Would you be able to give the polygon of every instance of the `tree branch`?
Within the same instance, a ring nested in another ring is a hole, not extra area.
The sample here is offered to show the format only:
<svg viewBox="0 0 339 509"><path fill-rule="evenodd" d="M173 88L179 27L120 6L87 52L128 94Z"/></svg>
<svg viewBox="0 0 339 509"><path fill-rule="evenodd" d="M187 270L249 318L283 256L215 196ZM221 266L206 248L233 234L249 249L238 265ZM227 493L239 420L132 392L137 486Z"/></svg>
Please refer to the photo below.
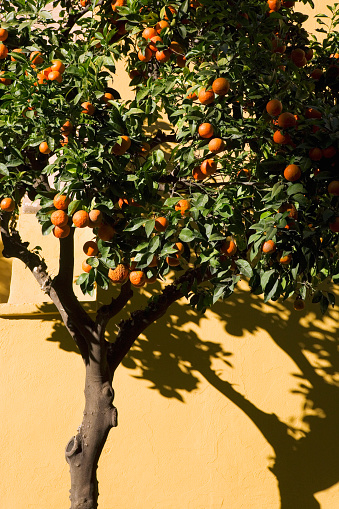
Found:
<svg viewBox="0 0 339 509"><path fill-rule="evenodd" d="M122 310L133 295L130 282L128 281L121 286L121 290L119 295L116 299L112 299L111 304L101 306L98 311L97 314L95 326L97 331L100 338L102 338L106 329L107 325L111 318L118 314Z"/></svg>
<svg viewBox="0 0 339 509"><path fill-rule="evenodd" d="M91 3L86 7L77 13L75 14L69 14L69 10L70 11L72 7L71 2L67 2L67 6L66 6L68 14L68 19L66 25L66 27L62 33L63 37L67 37L74 26L78 20L88 12L90 11L92 7ZM99 7L103 4L105 0L100 0L96 3L95 7Z"/></svg>
<svg viewBox="0 0 339 509"><path fill-rule="evenodd" d="M170 305L185 295L181 287L186 282L186 290L189 291L196 280L199 283L208 278L202 276L200 269L190 269L181 276L170 285L166 286L161 295L153 298L145 309L135 311L131 314L129 319L119 323L120 330L114 343L108 345L107 359L110 369L114 372L132 346L135 341L146 328L165 314Z"/></svg>

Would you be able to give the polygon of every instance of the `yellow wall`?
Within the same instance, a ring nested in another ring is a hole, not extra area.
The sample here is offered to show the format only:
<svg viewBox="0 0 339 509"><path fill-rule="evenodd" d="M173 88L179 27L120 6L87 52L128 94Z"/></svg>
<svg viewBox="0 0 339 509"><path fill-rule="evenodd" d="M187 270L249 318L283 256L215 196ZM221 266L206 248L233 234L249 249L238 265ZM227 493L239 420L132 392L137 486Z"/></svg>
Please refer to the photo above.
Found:
<svg viewBox="0 0 339 509"><path fill-rule="evenodd" d="M219 303L202 318L180 302L174 305L170 314L151 327L117 372L114 385L120 425L111 431L99 465L99 509L280 509L279 494L276 478L269 469L275 455L285 475L302 458L299 470L315 486L311 476L317 465L320 472L316 479L321 488L315 496L322 509L338 508L339 487L332 478L335 462L332 455L337 434L333 385L324 385L323 380L332 381L339 308L332 309L323 321L313 305L300 313L293 312L292 304L266 304L246 291L246 286L243 282L239 291L224 303ZM83 407L84 367L58 317L40 292L31 275L19 262L14 262L9 303L0 305L0 392L1 410L0 433L0 509L64 509L68 507L69 472L64 457L65 445L81 423ZM30 239L33 245L46 243L47 259L52 259L58 241L51 236L40 240L33 214L21 218L25 239ZM294 439L308 436L302 455L287 460L283 433L270 413L287 424ZM10 263L0 258L1 281L0 302L7 300L10 277ZM77 241L77 275L82 261L81 249L86 233L82 232ZM314 406L305 407L307 393ZM138 307L143 299L142 295L132 307ZM134 292L149 295L148 289ZM109 333L114 334L115 327L112 323ZM119 81L117 88L125 86Z"/></svg>

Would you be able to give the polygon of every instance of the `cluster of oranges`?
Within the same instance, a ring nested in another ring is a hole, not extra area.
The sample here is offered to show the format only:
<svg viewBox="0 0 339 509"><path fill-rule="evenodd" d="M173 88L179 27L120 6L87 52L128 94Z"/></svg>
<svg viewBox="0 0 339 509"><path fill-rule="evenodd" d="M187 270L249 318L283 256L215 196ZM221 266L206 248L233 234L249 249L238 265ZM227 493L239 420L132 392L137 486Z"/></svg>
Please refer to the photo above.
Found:
<svg viewBox="0 0 339 509"><path fill-rule="evenodd" d="M172 41L166 49L158 49L158 45L164 43L160 34L162 30L170 26L168 22L164 19L158 22L154 27L147 27L142 31L142 36L148 43L146 47L143 50L139 49L138 54L138 59L142 62L149 62L153 56L160 63L164 63L170 60L170 59L173 54L176 58L176 62L179 67L185 67L186 63L185 52L181 45L177 41Z"/></svg>

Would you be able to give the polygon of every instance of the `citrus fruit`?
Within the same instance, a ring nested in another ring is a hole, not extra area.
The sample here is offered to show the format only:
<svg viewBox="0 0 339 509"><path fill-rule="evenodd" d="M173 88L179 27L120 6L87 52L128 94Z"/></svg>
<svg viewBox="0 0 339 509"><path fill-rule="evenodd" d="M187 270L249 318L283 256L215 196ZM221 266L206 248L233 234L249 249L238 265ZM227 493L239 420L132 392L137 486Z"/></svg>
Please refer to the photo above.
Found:
<svg viewBox="0 0 339 509"><path fill-rule="evenodd" d="M50 67L52 71L57 71L62 74L65 70L65 65L59 60L52 60L52 65Z"/></svg>
<svg viewBox="0 0 339 509"><path fill-rule="evenodd" d="M171 53L169 50L163 50L159 51L156 51L155 56L156 60L161 63L165 63L166 62L170 59Z"/></svg>
<svg viewBox="0 0 339 509"><path fill-rule="evenodd" d="M134 270L130 272L129 277L130 281L134 286L139 287L143 286L145 284L146 280L146 278L144 272L139 270Z"/></svg>
<svg viewBox="0 0 339 509"><path fill-rule="evenodd" d="M217 166L216 162L212 159L208 159L203 161L200 167L201 173L205 175L205 176L209 176L213 174L217 171Z"/></svg>
<svg viewBox="0 0 339 509"><path fill-rule="evenodd" d="M83 272L89 273L92 269L93 268L92 266L88 264L86 260L85 259L82 263L82 268Z"/></svg>
<svg viewBox="0 0 339 509"><path fill-rule="evenodd" d="M262 247L262 251L266 254L270 254L276 251L276 245L274 241L272 240L267 240L269 241L265 241Z"/></svg>
<svg viewBox="0 0 339 509"><path fill-rule="evenodd" d="M297 180L301 177L301 171L299 166L294 164L291 164L286 167L284 171L284 175L285 179L291 182L293 182Z"/></svg>
<svg viewBox="0 0 339 509"><path fill-rule="evenodd" d="M118 264L114 269L110 268L108 272L108 276L110 280L114 283L122 284L126 281L129 275L129 271L127 266L123 264Z"/></svg>
<svg viewBox="0 0 339 509"><path fill-rule="evenodd" d="M53 225L61 227L65 226L68 222L68 216L66 212L62 210L57 210L53 212L52 213L50 217L50 218Z"/></svg>
<svg viewBox="0 0 339 509"><path fill-rule="evenodd" d="M81 106L83 108L82 113L85 114L90 115L90 116L94 114L95 110L95 108L92 103L91 103L87 101L82 103Z"/></svg>
<svg viewBox="0 0 339 509"><path fill-rule="evenodd" d="M155 26L155 28L158 34L160 34L161 30L162 30L170 26L168 22L165 20L160 20Z"/></svg>
<svg viewBox="0 0 339 509"><path fill-rule="evenodd" d="M37 65L42 64L44 60L43 59L41 52L37 51L33 51L30 55L30 60L33 65Z"/></svg>
<svg viewBox="0 0 339 509"><path fill-rule="evenodd" d="M62 227L56 226L55 226L53 230L53 235L57 238L65 238L69 235L70 231L70 227L68 224Z"/></svg>
<svg viewBox="0 0 339 509"><path fill-rule="evenodd" d="M295 310L299 311L304 309L305 307L305 302L300 298L299 298L295 300L293 305L294 309Z"/></svg>
<svg viewBox="0 0 339 509"><path fill-rule="evenodd" d="M74 225L79 228L83 228L88 226L89 222L89 216L87 212L83 210L79 210L73 214L72 219Z"/></svg>
<svg viewBox="0 0 339 509"><path fill-rule="evenodd" d="M214 132L213 126L209 123L204 123L199 126L198 131L199 135L203 138L210 138L213 136Z"/></svg>
<svg viewBox="0 0 339 509"><path fill-rule="evenodd" d="M169 266L173 267L181 265L180 264L179 255L174 255L170 256L167 256L166 258L166 262L167 262Z"/></svg>
<svg viewBox="0 0 339 509"><path fill-rule="evenodd" d="M142 33L142 37L147 40L151 39L153 37L157 36L158 34L156 29L155 28L147 27L147 29L146 27Z"/></svg>
<svg viewBox="0 0 339 509"><path fill-rule="evenodd" d="M8 31L6 29L2 28L0 28L0 40L1 42L5 41L8 37Z"/></svg>
<svg viewBox="0 0 339 509"><path fill-rule="evenodd" d="M94 227L100 226L102 222L102 214L100 210L96 209L92 209L89 213L89 222L90 222L89 226L93 228Z"/></svg>
<svg viewBox="0 0 339 509"><path fill-rule="evenodd" d="M289 144L293 141L288 133L284 134L280 130L276 130L273 136L273 141L278 144L285 145Z"/></svg>
<svg viewBox="0 0 339 509"><path fill-rule="evenodd" d="M182 242L176 242L174 246L177 250L179 255L183 254L184 250L184 246Z"/></svg>
<svg viewBox="0 0 339 509"><path fill-rule="evenodd" d="M281 114L280 114L277 121L279 127L284 129L287 128L292 127L296 125L297 121L295 117L292 113L286 112Z"/></svg>
<svg viewBox="0 0 339 509"><path fill-rule="evenodd" d="M201 104L206 105L210 104L214 101L215 97L213 90L208 90L208 92L204 86L199 92L198 94L198 98Z"/></svg>
<svg viewBox="0 0 339 509"><path fill-rule="evenodd" d="M115 230L114 229L111 225L105 224L101 224L98 229L98 236L101 240L106 241L111 241L115 234Z"/></svg>
<svg viewBox="0 0 339 509"><path fill-rule="evenodd" d="M209 151L213 153L218 153L224 150L225 145L224 141L220 138L214 138L209 142L208 147Z"/></svg>
<svg viewBox="0 0 339 509"><path fill-rule="evenodd" d="M146 47L143 53L141 50L139 50L138 55L138 59L143 62L147 62L151 60L153 54L151 50L147 47Z"/></svg>
<svg viewBox="0 0 339 509"><path fill-rule="evenodd" d="M333 195L334 196L339 196L339 181L337 180L333 180L335 181L330 182L327 189L329 194Z"/></svg>
<svg viewBox="0 0 339 509"><path fill-rule="evenodd" d="M149 268L153 268L158 266L158 259L156 255L154 255L152 260L150 264L148 266Z"/></svg>
<svg viewBox="0 0 339 509"><path fill-rule="evenodd" d="M157 217L155 220L155 229L159 232L163 232L167 229L168 225L168 221L167 218L163 217Z"/></svg>
<svg viewBox="0 0 339 509"><path fill-rule="evenodd" d="M86 255L89 256L97 256L97 255L99 252L98 246L96 242L94 241L87 241L83 246L83 250Z"/></svg>
<svg viewBox="0 0 339 509"><path fill-rule="evenodd" d="M266 105L266 110L269 115L273 116L277 116L281 114L283 106L281 102L277 99L271 99Z"/></svg>
<svg viewBox="0 0 339 509"><path fill-rule="evenodd" d="M53 204L56 209L61 210L66 210L71 201L70 198L65 195L59 194L58 194L54 197L53 202Z"/></svg>
<svg viewBox="0 0 339 509"><path fill-rule="evenodd" d="M221 77L214 80L212 84L212 91L216 94L223 96L227 94L230 88L230 84L228 80L224 78Z"/></svg>
<svg viewBox="0 0 339 509"><path fill-rule="evenodd" d="M229 257L235 255L235 254L237 251L237 247L233 239L224 240L220 248L220 252L224 255Z"/></svg>
<svg viewBox="0 0 339 509"><path fill-rule="evenodd" d="M292 255L290 252L289 254L282 256L279 257L279 263L282 265L287 265L291 263L292 259Z"/></svg>
<svg viewBox="0 0 339 509"><path fill-rule="evenodd" d="M51 153L51 150L48 145L47 142L44 142L40 143L39 147L39 151L43 154L47 154Z"/></svg>
<svg viewBox="0 0 339 509"><path fill-rule="evenodd" d="M6 212L11 212L14 210L15 206L15 202L12 198L8 197L6 197L2 199L0 205L1 210L5 211Z"/></svg>
<svg viewBox="0 0 339 509"><path fill-rule="evenodd" d="M131 140L129 137L129 136L128 136L125 135L121 136L121 144L117 143L113 146L112 151L115 155L124 155L131 145Z"/></svg>
<svg viewBox="0 0 339 509"><path fill-rule="evenodd" d="M315 147L309 150L309 158L313 161L319 161L322 159L323 153L321 149L317 147Z"/></svg>
<svg viewBox="0 0 339 509"><path fill-rule="evenodd" d="M184 199L181 199L175 206L175 210L177 211L181 211L181 215L183 216L187 214L186 213L191 207L191 205L189 201Z"/></svg>
<svg viewBox="0 0 339 509"><path fill-rule="evenodd" d="M0 59L5 59L7 57L8 53L8 48L2 43L0 43Z"/></svg>
<svg viewBox="0 0 339 509"><path fill-rule="evenodd" d="M62 81L62 74L58 71L51 71L48 75L48 80L51 81L57 81L59 83L63 82Z"/></svg>

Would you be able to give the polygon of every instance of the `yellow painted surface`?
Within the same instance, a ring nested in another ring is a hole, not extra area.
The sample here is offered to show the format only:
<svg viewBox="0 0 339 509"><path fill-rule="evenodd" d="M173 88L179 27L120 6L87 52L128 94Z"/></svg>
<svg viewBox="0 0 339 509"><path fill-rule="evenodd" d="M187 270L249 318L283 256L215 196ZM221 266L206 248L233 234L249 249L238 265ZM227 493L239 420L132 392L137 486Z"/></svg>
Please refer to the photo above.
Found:
<svg viewBox="0 0 339 509"><path fill-rule="evenodd" d="M263 304L261 299L250 295L243 281L238 292L224 303L219 303L202 318L181 302L174 304L170 314L149 328L117 372L114 383L120 424L110 434L99 464L99 509L280 509L277 479L270 470L275 458L283 462L284 454L279 433L272 433L275 450L265 437L265 432L273 430L271 414L290 427L290 434L298 440L310 431L316 436L305 450L304 473L311 474L313 457L321 465L329 483L315 495L322 509L337 509L339 505L339 485L332 482L334 463L328 443L337 441L337 429L332 423L335 417L335 403L330 386L309 392L315 408L305 408L305 393L323 377L332 383L339 308L332 309L323 321L313 305L300 313L293 312L292 302ZM0 393L1 409L0 432L0 509L68 509L69 472L64 457L64 447L81 423L83 406L84 367L64 327L31 275L19 262L14 261L12 275L10 262L0 258ZM33 215L24 215L21 219L24 239L43 247L53 275L57 270L53 257L58 244L52 236L41 238ZM89 232L83 230L77 238L75 274L79 274L83 255L80 249ZM136 292L142 294L131 307L138 308L149 294L147 289ZM330 400L334 408L325 415L321 408ZM124 90L126 83L119 72L118 90ZM108 330L113 339L116 327L113 322ZM92 300L84 305L96 306ZM292 468L287 462L285 469Z"/></svg>

